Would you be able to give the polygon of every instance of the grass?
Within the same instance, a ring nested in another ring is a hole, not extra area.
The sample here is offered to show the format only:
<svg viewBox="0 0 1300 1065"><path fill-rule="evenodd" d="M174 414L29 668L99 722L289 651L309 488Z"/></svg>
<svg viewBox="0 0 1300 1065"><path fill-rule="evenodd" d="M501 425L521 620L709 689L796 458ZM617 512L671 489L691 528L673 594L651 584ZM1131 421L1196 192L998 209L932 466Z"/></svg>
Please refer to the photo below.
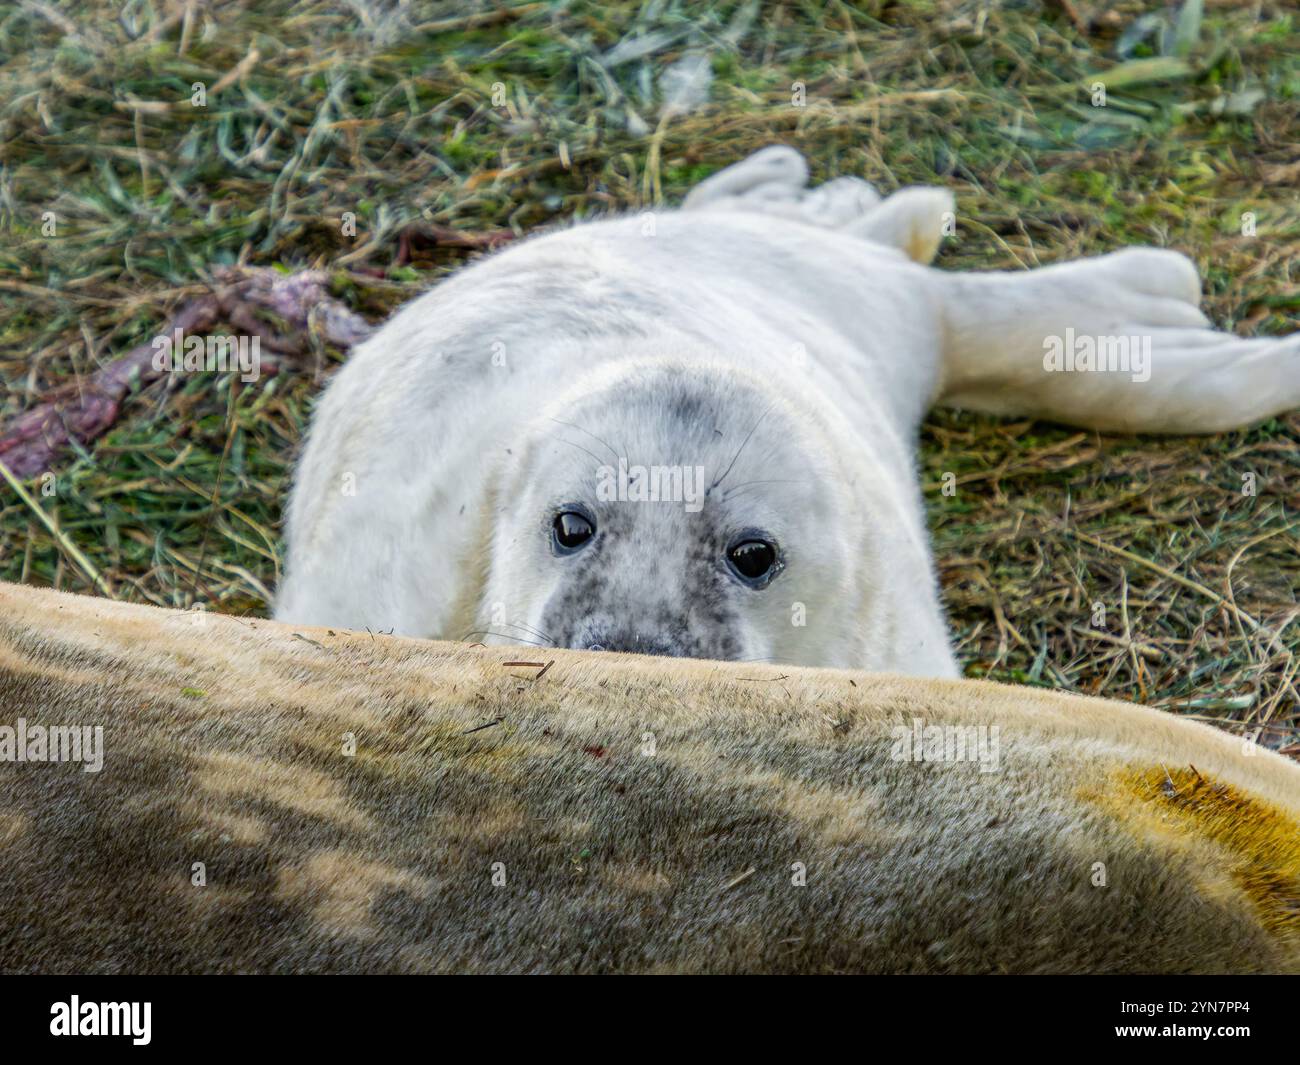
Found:
<svg viewBox="0 0 1300 1065"><path fill-rule="evenodd" d="M398 263L399 231L414 220L476 232L514 231L679 198L695 180L769 142L792 143L810 156L817 180L851 172L887 191L909 183L946 184L958 194L960 218L938 261L944 269L1022 268L1143 242L1178 248L1195 257L1206 279L1206 309L1222 328L1260 335L1292 331L1300 301L1293 264L1300 261L1300 15L1282 2L1184 4L1180 16L1152 3L792 2L438 4L378 2L20 0L0 13L0 423L150 337L225 264L331 268L339 295L372 320L461 264L471 252L439 246ZM922 467L944 593L967 674L1154 703L1299 754L1300 416L1211 439L1119 438L958 413L935 413L923 432ZM123 599L261 614L278 579L282 504L314 396L342 355L327 350L290 372L245 385L225 374L147 385L128 396L115 427L19 493L0 484L0 578L95 593L96 580ZM687 113L664 111L657 89L664 70L695 49L709 55L709 102ZM1091 106L1094 82L1106 83L1106 107ZM356 235L343 234L344 212L356 214Z"/></svg>

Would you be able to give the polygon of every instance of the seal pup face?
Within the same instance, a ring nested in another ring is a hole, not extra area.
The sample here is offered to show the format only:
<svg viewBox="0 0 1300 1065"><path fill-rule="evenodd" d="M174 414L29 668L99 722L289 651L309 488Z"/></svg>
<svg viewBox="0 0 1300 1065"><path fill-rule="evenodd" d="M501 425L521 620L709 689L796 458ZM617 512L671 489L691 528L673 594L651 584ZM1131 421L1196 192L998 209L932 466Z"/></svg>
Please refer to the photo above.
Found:
<svg viewBox="0 0 1300 1065"><path fill-rule="evenodd" d="M779 389L727 367L654 360L599 369L537 418L497 491L497 516L481 625L497 641L716 659L824 662L831 634L851 628L857 548L837 531L846 524L844 478L826 447L816 444L817 422L782 399Z"/></svg>

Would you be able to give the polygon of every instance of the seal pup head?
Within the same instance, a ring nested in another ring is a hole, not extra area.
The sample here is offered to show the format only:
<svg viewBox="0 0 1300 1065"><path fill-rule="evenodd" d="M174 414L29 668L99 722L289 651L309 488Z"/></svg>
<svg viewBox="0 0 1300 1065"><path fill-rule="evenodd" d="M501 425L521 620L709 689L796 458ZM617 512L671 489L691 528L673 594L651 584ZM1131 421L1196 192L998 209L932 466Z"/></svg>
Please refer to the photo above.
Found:
<svg viewBox="0 0 1300 1065"><path fill-rule="evenodd" d="M826 663L860 607L863 544L843 530L856 528L847 478L815 415L798 409L773 385L728 366L665 359L619 363L596 370L537 416L496 489L494 536L481 619L492 640L713 659Z"/></svg>

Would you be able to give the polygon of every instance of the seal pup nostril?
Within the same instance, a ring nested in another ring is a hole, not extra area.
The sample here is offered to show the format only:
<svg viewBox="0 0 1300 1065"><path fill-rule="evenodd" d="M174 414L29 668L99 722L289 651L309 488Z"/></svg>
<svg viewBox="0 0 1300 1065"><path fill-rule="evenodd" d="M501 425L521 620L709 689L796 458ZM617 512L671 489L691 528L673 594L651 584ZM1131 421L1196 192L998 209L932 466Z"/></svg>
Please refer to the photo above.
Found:
<svg viewBox="0 0 1300 1065"><path fill-rule="evenodd" d="M674 641L665 637L636 633L616 633L603 636L603 644L593 645L591 649L598 649L606 651L670 657L687 657L685 651Z"/></svg>

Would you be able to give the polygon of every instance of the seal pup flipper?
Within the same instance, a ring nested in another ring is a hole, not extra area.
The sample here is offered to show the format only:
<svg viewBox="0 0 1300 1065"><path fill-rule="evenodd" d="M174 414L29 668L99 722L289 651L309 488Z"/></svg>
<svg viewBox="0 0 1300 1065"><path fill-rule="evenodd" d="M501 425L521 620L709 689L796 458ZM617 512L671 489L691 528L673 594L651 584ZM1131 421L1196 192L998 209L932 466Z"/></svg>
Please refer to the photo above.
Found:
<svg viewBox="0 0 1300 1065"><path fill-rule="evenodd" d="M937 253L945 226L954 216L955 205L952 193L943 188L909 186L883 200L874 187L860 177L842 176L814 188L806 188L809 172L804 156L788 146L774 145L763 149L703 181L687 195L681 210L732 210L768 214L842 231L899 250L918 263L929 264Z"/></svg>
<svg viewBox="0 0 1300 1065"><path fill-rule="evenodd" d="M682 210L695 210L745 198L751 201L794 201L807 184L810 172L801 152L784 145L772 145L756 151L742 161L725 168L701 182L687 195L682 205Z"/></svg>
<svg viewBox="0 0 1300 1065"><path fill-rule="evenodd" d="M946 225L955 218L955 201L952 193L945 188L916 186L905 188L893 194L845 228L849 232L864 239L901 250L912 260L924 265L932 262L938 251Z"/></svg>
<svg viewBox="0 0 1300 1065"><path fill-rule="evenodd" d="M736 210L767 214L803 221L827 228L846 228L880 205L882 197L869 183L857 177L842 176L812 188L808 188L809 168L801 153L785 145L774 145L759 150L740 162L724 169L701 182L687 195L681 207L682 211L715 210Z"/></svg>
<svg viewBox="0 0 1300 1065"><path fill-rule="evenodd" d="M1009 415L1030 415L1101 430L1170 433L1217 433L1252 424L1300 406L1300 332L1279 338L1242 338L1214 330L1199 308L1200 285L1195 265L1182 253L1152 248L1133 248L1098 257L1021 272L936 274L946 323L942 375L936 398L937 404Z"/></svg>

